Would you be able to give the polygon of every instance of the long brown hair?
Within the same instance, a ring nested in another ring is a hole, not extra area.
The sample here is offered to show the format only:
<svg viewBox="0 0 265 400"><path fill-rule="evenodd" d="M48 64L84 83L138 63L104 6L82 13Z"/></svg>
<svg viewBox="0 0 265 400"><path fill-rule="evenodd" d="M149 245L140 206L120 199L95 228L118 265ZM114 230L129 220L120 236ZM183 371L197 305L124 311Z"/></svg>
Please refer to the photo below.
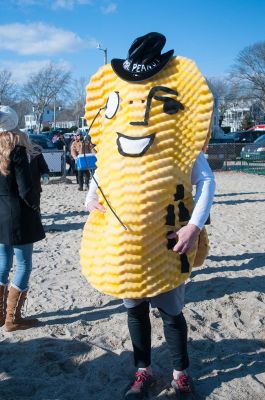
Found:
<svg viewBox="0 0 265 400"><path fill-rule="evenodd" d="M36 155L40 152L40 148L37 146L33 146L29 139L27 135L17 129L16 130L0 133L0 174L6 176L9 174L10 154L16 145L21 145L25 147L28 155Z"/></svg>

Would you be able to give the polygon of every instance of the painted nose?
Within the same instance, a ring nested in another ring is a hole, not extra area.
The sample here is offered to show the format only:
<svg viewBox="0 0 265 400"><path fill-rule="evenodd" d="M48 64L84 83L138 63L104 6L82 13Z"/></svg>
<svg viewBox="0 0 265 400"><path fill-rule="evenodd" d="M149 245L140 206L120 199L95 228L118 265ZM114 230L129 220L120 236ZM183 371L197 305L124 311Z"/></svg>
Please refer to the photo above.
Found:
<svg viewBox="0 0 265 400"><path fill-rule="evenodd" d="M134 121L130 122L130 125L137 126L147 126L148 124L148 116L147 107L145 107L144 112L144 119L141 121ZM144 102L143 100L142 102Z"/></svg>

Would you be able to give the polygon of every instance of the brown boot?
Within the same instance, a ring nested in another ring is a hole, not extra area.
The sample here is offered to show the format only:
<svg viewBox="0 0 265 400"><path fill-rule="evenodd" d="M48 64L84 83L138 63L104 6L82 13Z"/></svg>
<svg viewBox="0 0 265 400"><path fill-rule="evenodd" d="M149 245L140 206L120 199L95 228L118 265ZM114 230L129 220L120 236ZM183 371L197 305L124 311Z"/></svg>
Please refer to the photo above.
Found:
<svg viewBox="0 0 265 400"><path fill-rule="evenodd" d="M8 294L7 301L7 305L5 325L5 331L9 332L17 330L23 330L28 329L34 326L38 323L38 319L26 319L22 318L21 314L21 310L24 304L27 297L27 291L22 292L15 288L11 286Z"/></svg>
<svg viewBox="0 0 265 400"><path fill-rule="evenodd" d="M6 314L6 303L7 299L8 289L7 285L2 285L1 283L0 288L0 327L4 325L5 324Z"/></svg>

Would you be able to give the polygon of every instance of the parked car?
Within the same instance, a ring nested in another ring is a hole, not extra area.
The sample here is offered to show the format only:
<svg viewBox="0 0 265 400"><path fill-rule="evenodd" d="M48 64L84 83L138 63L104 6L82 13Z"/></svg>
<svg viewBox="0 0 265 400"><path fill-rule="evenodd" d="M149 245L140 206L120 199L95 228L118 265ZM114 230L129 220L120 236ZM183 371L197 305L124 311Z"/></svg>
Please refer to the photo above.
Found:
<svg viewBox="0 0 265 400"><path fill-rule="evenodd" d="M254 142L243 147L241 151L241 159L247 162L264 162L265 160L265 134L264 134L254 141Z"/></svg>
<svg viewBox="0 0 265 400"><path fill-rule="evenodd" d="M65 140L67 140L72 139L74 135L76 132L71 132L63 134Z"/></svg>
<svg viewBox="0 0 265 400"><path fill-rule="evenodd" d="M68 128L55 128L57 129L52 129L52 131L54 135L57 134L64 134L70 132L70 129Z"/></svg>
<svg viewBox="0 0 265 400"><path fill-rule="evenodd" d="M259 137L263 134L264 134L264 130L263 132L259 130L243 130L245 131L240 131L234 132L231 134L233 138L235 145L235 152L236 158L240 158L241 156L241 151L245 144L248 143L252 143Z"/></svg>
<svg viewBox="0 0 265 400"><path fill-rule="evenodd" d="M225 160L233 160L236 158L235 151L235 147L233 137L230 135L225 135L221 138L211 138L205 152L205 156L212 170L217 170L222 168L224 164Z"/></svg>
<svg viewBox="0 0 265 400"><path fill-rule="evenodd" d="M246 131L242 131L234 132L233 134L235 143L252 143L259 137L264 134L264 131L252 130L248 130Z"/></svg>
<svg viewBox="0 0 265 400"><path fill-rule="evenodd" d="M21 131L27 134L27 135L31 134L35 134L33 133L35 132L33 128L21 128L20 131Z"/></svg>
<svg viewBox="0 0 265 400"><path fill-rule="evenodd" d="M45 132L41 132L41 136L42 135L46 137L51 140L52 139L54 135L53 131L43 131Z"/></svg>
<svg viewBox="0 0 265 400"><path fill-rule="evenodd" d="M36 144L40 146L44 149L56 149L56 147L48 137L44 135L40 134L29 134L28 136L31 141Z"/></svg>

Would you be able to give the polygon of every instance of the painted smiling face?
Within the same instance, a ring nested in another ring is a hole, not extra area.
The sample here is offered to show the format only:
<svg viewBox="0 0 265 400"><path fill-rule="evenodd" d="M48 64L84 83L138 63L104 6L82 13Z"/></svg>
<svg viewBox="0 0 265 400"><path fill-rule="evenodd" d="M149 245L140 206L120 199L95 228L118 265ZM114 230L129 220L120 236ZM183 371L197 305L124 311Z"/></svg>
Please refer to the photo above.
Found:
<svg viewBox="0 0 265 400"><path fill-rule="evenodd" d="M130 121L129 124L135 127L149 127L149 122L151 126L153 121L150 121L150 114L153 101L157 100L163 103L163 111L165 114L172 115L177 114L177 112L184 109L183 105L177 100L178 92L165 86L154 86L149 92L146 99L142 98L141 103L145 105L143 119L139 121ZM124 156L137 157L143 156L155 140L156 132L153 132L146 136L129 136L123 133L117 132L118 137L117 140L118 150L120 154ZM120 101L120 96L118 91L111 93L107 101L106 108L105 117L109 119L114 118L119 109ZM133 104L136 101L130 100L129 103L124 111L128 113L130 107L133 108ZM126 131L134 130L135 132L142 131L136 128L132 129L127 128Z"/></svg>
<svg viewBox="0 0 265 400"><path fill-rule="evenodd" d="M85 115L89 126L99 109L104 107L96 119L90 131L92 142L96 145L97 155L97 175L105 195L122 222L127 227L126 231L108 208L105 214L94 212L90 215L84 230L81 251L81 263L83 272L93 286L105 293L124 298L135 298L151 296L170 290L182 283L189 276L195 255L196 248L185 259L168 249L167 233L187 224L193 208L190 179L191 169L206 140L209 130L213 103L212 96L204 79L192 61L177 56L171 60L161 72L150 79L139 83L129 83L119 78L114 72L110 65L103 66L92 78L87 88L86 114ZM105 205L105 201L98 192L100 201Z"/></svg>
<svg viewBox="0 0 265 400"><path fill-rule="evenodd" d="M138 84L129 83L117 77L109 65L102 67L92 78L87 88L86 117L88 124L92 121L98 110L106 104L106 108L96 120L91 131L92 142L97 145L97 152L104 151L107 144L113 155L117 148L119 155L127 157L136 157L159 152L166 142L172 151L180 169L187 172L192 165L203 145L209 129L210 118L212 110L212 96L204 79L192 61L179 57L172 59L166 68L158 74L158 76Z"/></svg>

